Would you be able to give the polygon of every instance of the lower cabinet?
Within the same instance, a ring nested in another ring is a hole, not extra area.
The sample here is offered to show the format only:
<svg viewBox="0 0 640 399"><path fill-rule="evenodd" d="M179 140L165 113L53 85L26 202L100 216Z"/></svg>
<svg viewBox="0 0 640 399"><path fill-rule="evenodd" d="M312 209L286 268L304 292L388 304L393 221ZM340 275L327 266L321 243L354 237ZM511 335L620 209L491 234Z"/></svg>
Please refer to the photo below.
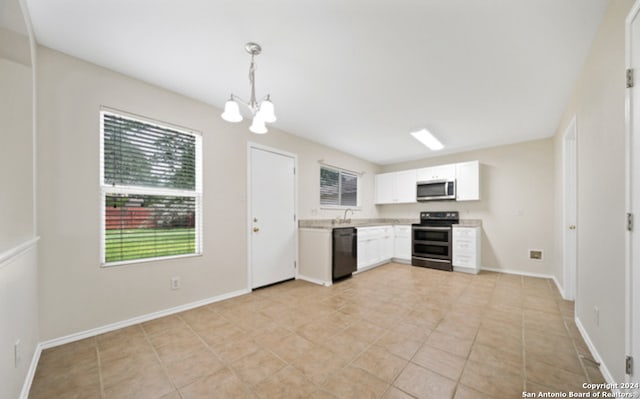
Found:
<svg viewBox="0 0 640 399"><path fill-rule="evenodd" d="M376 263L380 256L380 252L376 228L368 227L363 228L358 228L357 247L357 268L360 270Z"/></svg>
<svg viewBox="0 0 640 399"><path fill-rule="evenodd" d="M362 227L358 228L358 245L357 249L358 253L358 270L385 263L394 258L410 261L410 226L373 226L371 227Z"/></svg>
<svg viewBox="0 0 640 399"><path fill-rule="evenodd" d="M452 264L455 271L467 272L477 274L480 268L481 256L481 231L479 227L454 227L452 234Z"/></svg>
<svg viewBox="0 0 640 399"><path fill-rule="evenodd" d="M410 263L411 259L411 225L395 225L394 228L395 241L394 244L394 258L403 261Z"/></svg>

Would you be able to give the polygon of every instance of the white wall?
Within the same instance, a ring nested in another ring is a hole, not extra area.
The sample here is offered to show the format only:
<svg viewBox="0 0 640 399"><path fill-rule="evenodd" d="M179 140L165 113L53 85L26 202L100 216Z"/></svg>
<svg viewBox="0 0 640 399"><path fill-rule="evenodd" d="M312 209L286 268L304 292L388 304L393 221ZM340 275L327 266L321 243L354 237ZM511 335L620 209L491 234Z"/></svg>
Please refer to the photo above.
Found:
<svg viewBox="0 0 640 399"><path fill-rule="evenodd" d="M18 398L26 378L38 341L38 309L37 276L37 246L33 245L20 253L4 261L0 261L0 398ZM16 368L14 362L14 344L20 340L20 359Z"/></svg>
<svg viewBox="0 0 640 399"><path fill-rule="evenodd" d="M483 224L482 243L482 266L486 268L551 276L555 272L554 259L555 243L553 239L553 224L554 210L553 193L554 171L553 140L545 139L431 158L383 167L383 172L417 168L435 165L476 160L480 160L481 200L464 202L448 201L436 201L399 205L379 205L380 217L391 218L419 218L419 211L429 211L458 210L462 219L481 219ZM528 249L540 249L544 250L542 262L528 259Z"/></svg>
<svg viewBox="0 0 640 399"><path fill-rule="evenodd" d="M0 187L0 284L0 398L18 398L25 381L38 341L37 249L35 235L34 205L33 146L33 74L30 55L30 38L0 27ZM3 7L19 10L18 0L10 0ZM19 341L19 362L14 363L14 344ZM9 21L13 25L24 24L24 21Z"/></svg>
<svg viewBox="0 0 640 399"><path fill-rule="evenodd" d="M340 212L319 210L319 158L343 168L364 172L361 216L375 216L377 212L373 203L373 176L377 170L376 166L340 152L273 129L265 136L250 134L247 123L229 124L219 117L221 110L46 48L38 47L38 143L38 205L41 242L40 303L41 339L48 340L161 310L247 288L247 161L247 146L250 141L298 154L299 218L334 217ZM107 268L99 267L100 230L99 163L99 110L101 105L186 127L203 133L204 187L204 256ZM182 276L182 289L171 292L169 282L172 276Z"/></svg>
<svg viewBox="0 0 640 399"><path fill-rule="evenodd" d="M576 114L577 128L578 177L578 218L577 222L578 252L576 314L616 382L624 381L625 273L624 255L625 251L625 119L624 113L625 87L624 21L634 1L616 0L610 3L555 137L556 160L561 160L562 137L572 117ZM559 213L554 231L555 236L560 240L563 228ZM557 167L555 188L561 187L562 169ZM561 189L556 191L556 208L561 209ZM594 323L594 307L599 307L599 326ZM558 259L562 259L562 249L559 245ZM562 276L562 270L559 266L556 272L558 276Z"/></svg>
<svg viewBox="0 0 640 399"><path fill-rule="evenodd" d="M2 57L0 52L0 112L0 181L3 187L0 191L0 253L9 249L31 238L33 234L33 199L32 190L33 186L32 149L32 68L14 59ZM13 36L10 31L0 29L0 37L7 38ZM18 47L23 44L28 47L28 41L18 41ZM2 45L16 44L2 39Z"/></svg>

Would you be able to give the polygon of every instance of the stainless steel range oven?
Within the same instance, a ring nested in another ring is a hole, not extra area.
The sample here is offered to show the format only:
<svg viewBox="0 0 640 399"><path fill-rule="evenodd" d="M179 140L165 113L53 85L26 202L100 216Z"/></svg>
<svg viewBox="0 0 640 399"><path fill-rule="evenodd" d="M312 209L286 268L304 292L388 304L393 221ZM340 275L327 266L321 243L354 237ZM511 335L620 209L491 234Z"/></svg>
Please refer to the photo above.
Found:
<svg viewBox="0 0 640 399"><path fill-rule="evenodd" d="M420 212L420 224L412 224L412 265L450 271L454 270L451 263L452 255L452 225L459 223L459 216L458 212Z"/></svg>

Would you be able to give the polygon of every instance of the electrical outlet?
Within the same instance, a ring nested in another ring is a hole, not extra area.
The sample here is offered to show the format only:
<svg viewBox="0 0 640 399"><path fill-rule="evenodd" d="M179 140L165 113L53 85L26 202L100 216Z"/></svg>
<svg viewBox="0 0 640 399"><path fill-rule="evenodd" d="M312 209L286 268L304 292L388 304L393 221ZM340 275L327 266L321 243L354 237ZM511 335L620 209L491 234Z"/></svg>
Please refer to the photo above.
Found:
<svg viewBox="0 0 640 399"><path fill-rule="evenodd" d="M594 307L594 315L593 313L594 320L594 324L597 326L599 326L599 308L595 306Z"/></svg>
<svg viewBox="0 0 640 399"><path fill-rule="evenodd" d="M18 368L20 364L21 360L21 342L22 341L18 340L14 343L14 368Z"/></svg>
<svg viewBox="0 0 640 399"><path fill-rule="evenodd" d="M171 288L172 290L176 290L180 289L181 285L181 278L179 277L172 277L171 280Z"/></svg>

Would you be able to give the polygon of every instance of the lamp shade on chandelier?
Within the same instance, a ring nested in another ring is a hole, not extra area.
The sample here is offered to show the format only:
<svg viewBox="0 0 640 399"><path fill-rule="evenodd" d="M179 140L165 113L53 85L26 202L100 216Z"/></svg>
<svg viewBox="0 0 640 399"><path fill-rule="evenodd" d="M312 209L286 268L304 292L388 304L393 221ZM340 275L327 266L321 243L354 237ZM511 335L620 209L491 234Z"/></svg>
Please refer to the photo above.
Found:
<svg viewBox="0 0 640 399"><path fill-rule="evenodd" d="M253 119L249 130L254 133L259 134L264 134L268 132L266 123L273 123L277 120L274 110L274 105L270 99L270 95L266 95L259 101L256 100L255 91L255 65L254 56L261 54L261 47L255 43L250 42L245 45L245 51L250 54L251 58L249 71L250 91L250 98L248 102L233 94L225 104L224 112L220 116L226 121L236 123L243 120L240 110L240 103L249 109Z"/></svg>

